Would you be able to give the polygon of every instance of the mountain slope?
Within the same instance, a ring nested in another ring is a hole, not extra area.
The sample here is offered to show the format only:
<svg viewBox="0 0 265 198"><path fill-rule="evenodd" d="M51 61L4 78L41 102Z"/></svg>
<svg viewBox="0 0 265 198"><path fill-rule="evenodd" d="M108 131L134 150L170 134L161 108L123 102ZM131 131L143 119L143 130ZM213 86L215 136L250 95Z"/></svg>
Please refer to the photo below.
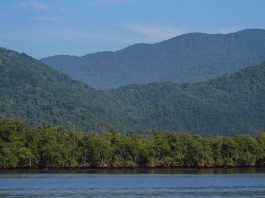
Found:
<svg viewBox="0 0 265 198"><path fill-rule="evenodd" d="M232 73L248 66L258 64L265 60L265 30L255 29L249 29L234 33L226 34L215 34L193 33L181 35L168 40L153 44L137 44L115 52L100 52L80 57L63 55L44 58L41 61L58 70L68 75L72 78L83 82L95 88L102 89L115 88L136 83L140 84L144 83L169 81L174 82L196 82L216 78L228 73Z"/></svg>
<svg viewBox="0 0 265 198"><path fill-rule="evenodd" d="M93 100L94 90L81 83L72 80L68 77L58 72L44 64L24 54L20 54L16 52L2 48L0 48L0 118L20 118L25 119L32 125L44 123L47 124L63 124L71 127L73 126L83 128L87 128L86 122L92 123L93 117L92 110L88 104L93 104Z"/></svg>
<svg viewBox="0 0 265 198"><path fill-rule="evenodd" d="M265 129L265 63L257 66L247 68L237 73L213 80L192 84L155 83L147 85L133 85L115 90L108 91L109 97L113 98L122 113L118 121L112 121L118 126L126 126L126 130L133 131L133 130L146 131L153 129L168 131L188 131L207 134L222 134L251 133L260 131Z"/></svg>
<svg viewBox="0 0 265 198"><path fill-rule="evenodd" d="M44 124L62 124L68 127L81 129L87 131L102 131L110 128L114 128L123 132L149 132L154 130L171 131L186 131L203 134L223 134L254 133L265 130L265 63L257 66L248 67L236 73L224 76L220 78L203 82L175 84L169 82L144 85L132 85L106 91L96 91L79 82L74 81L34 59L24 54L0 48L0 118L22 118L28 121L31 125Z"/></svg>

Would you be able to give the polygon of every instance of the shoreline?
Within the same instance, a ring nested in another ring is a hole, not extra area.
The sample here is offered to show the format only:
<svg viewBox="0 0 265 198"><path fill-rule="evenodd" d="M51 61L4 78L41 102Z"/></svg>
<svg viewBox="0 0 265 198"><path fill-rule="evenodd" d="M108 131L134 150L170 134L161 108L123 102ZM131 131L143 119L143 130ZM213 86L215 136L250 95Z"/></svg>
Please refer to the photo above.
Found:
<svg viewBox="0 0 265 198"><path fill-rule="evenodd" d="M245 171L264 172L265 174L265 167L205 167L201 168L191 167L182 167L184 168L176 167L172 167L168 168L162 167L144 167L130 168L126 167L112 168L86 168L75 168L64 167L60 168L0 168L0 174L3 172L17 172L15 171L22 172L74 172L147 172L145 173L152 172L193 172L191 171L200 172L230 172L228 171L237 172Z"/></svg>

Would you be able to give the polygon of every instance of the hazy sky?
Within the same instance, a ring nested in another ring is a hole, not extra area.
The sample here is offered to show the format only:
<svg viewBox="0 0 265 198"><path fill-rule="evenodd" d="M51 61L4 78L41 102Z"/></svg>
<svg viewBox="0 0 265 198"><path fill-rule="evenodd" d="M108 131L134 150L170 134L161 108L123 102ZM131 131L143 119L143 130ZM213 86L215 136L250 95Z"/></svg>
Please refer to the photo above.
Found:
<svg viewBox="0 0 265 198"><path fill-rule="evenodd" d="M81 55L97 51L112 50L117 50L125 47L131 44L142 42L149 43L157 42L181 34L191 32L222 33L234 32L246 28L265 28L265 0L0 0L0 46L26 53L37 58L58 54Z"/></svg>

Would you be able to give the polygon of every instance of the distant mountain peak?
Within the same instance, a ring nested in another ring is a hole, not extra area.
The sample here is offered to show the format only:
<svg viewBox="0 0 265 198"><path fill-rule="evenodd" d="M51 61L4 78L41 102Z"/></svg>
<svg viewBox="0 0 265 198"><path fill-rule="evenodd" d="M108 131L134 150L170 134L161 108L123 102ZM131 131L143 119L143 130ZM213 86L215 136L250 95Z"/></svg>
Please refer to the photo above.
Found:
<svg viewBox="0 0 265 198"><path fill-rule="evenodd" d="M178 82L196 82L211 79L237 71L248 66L258 64L265 60L265 30L261 29L246 29L235 33L223 34L190 33L177 36L167 40L152 44L139 43L115 52L100 52L94 53L81 57L68 57L60 56L48 57L41 60L50 66L68 75L75 80L79 80L97 89L104 89L115 88L132 84L143 84L153 82L161 82L165 81Z"/></svg>

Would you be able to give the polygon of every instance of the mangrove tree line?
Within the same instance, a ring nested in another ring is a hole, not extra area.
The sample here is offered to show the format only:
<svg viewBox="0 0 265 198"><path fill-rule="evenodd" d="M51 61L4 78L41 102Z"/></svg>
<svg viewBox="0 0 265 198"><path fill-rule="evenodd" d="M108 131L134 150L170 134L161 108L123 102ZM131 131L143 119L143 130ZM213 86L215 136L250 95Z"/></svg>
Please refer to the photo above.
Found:
<svg viewBox="0 0 265 198"><path fill-rule="evenodd" d="M194 135L186 133L157 133L145 135L135 134L127 134L127 135L112 131L108 131L104 133L87 133L76 131L65 130L62 126L43 126L35 128L28 127L24 122L13 120L0 120L0 168L59 168L82 167L98 168L108 167L112 168L123 167L198 167L265 167L265 132L261 132L255 137L247 135L233 136L226 136L204 137L200 135Z"/></svg>

